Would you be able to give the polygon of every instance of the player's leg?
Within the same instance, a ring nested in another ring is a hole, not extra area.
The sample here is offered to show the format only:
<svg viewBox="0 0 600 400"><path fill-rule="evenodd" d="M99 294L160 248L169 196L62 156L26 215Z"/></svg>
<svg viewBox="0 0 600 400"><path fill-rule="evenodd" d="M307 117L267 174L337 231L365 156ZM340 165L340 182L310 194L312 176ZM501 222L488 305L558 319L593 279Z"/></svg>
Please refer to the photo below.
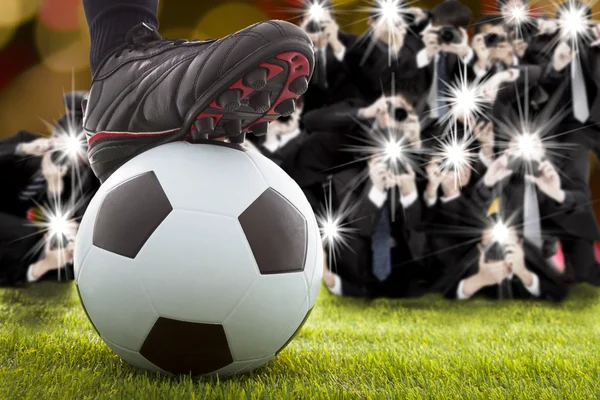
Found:
<svg viewBox="0 0 600 400"><path fill-rule="evenodd" d="M102 61L111 51L125 43L127 34L133 27L143 22L158 29L158 0L82 0L89 28L91 40L90 63L92 74L96 73L97 68Z"/></svg>
<svg viewBox="0 0 600 400"><path fill-rule="evenodd" d="M271 121L294 112L296 99L306 91L314 66L314 55L312 43L305 32L295 25L282 21L265 21L218 40L202 41L172 40L162 38L153 25L155 21L157 2L153 0L85 0L86 10L93 42L92 67L95 73L85 109L84 128L88 137L90 166L102 182L124 163L139 154L159 145L175 141L227 138L234 143L243 143L246 133L265 134ZM116 34L107 31L117 23L121 25ZM114 7L125 7L124 11L114 14Z"/></svg>

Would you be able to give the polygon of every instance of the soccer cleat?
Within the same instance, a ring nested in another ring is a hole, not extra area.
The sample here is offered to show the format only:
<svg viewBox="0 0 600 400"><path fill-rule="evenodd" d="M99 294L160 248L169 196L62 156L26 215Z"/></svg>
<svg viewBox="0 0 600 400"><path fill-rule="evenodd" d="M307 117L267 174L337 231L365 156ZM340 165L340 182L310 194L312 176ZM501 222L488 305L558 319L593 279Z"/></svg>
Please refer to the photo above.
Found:
<svg viewBox="0 0 600 400"><path fill-rule="evenodd" d="M94 75L84 117L84 128L88 137L90 165L98 178L103 182L120 166L140 153L162 144L185 140L198 141L227 137L231 143L242 143L247 133L263 135L267 132L268 124L283 115L290 115L295 110L295 102L304 92L313 72L314 58L312 43L304 31L292 24L282 21L265 21L218 40L200 41L174 40L162 38L155 29L143 23L130 31L126 43L108 55Z"/></svg>

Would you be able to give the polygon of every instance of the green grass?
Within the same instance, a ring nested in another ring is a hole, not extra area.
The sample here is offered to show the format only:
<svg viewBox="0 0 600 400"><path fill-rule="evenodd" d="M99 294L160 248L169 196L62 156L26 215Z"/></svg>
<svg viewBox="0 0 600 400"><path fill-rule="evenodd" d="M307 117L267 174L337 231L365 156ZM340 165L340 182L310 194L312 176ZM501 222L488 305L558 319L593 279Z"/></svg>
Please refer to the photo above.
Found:
<svg viewBox="0 0 600 400"><path fill-rule="evenodd" d="M376 399L383 398L406 399L428 398L443 399L596 399L600 398L600 291L587 286L577 287L566 301L560 304L537 302L497 302L482 300L451 302L434 295L419 299L366 301L336 298L323 290L316 309L298 337L274 360L251 374L225 379L192 379L188 377L166 377L137 370L125 364L103 344L85 317L72 284L43 283L26 290L0 289L0 399L87 399L95 398L140 399L232 399L255 398L284 399L345 398Z"/></svg>

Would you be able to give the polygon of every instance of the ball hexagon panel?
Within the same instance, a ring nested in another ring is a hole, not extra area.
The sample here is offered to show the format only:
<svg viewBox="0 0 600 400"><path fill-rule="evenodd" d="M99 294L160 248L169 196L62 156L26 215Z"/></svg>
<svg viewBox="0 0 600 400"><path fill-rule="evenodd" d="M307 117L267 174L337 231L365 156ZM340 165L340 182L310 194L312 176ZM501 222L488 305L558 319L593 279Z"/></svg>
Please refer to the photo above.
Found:
<svg viewBox="0 0 600 400"><path fill-rule="evenodd" d="M246 295L223 323L234 359L239 360L254 359L271 355L285 343L298 326L291 326L300 308L307 298L307 287L302 273L287 273L289 274L265 275L256 280Z"/></svg>
<svg viewBox="0 0 600 400"><path fill-rule="evenodd" d="M233 359L229 348L228 341L222 326L218 324L197 323L182 321L161 317L156 322L146 339L140 351L142 356L161 369L171 373L191 374L195 376L211 373L232 363Z"/></svg>
<svg viewBox="0 0 600 400"><path fill-rule="evenodd" d="M106 195L97 213L94 229L93 240L94 246L130 258L135 258L148 239L173 209L154 172L146 172L130 179L111 189Z"/></svg>
<svg viewBox="0 0 600 400"><path fill-rule="evenodd" d="M111 342L105 340L105 343L118 355L126 362L130 364L135 367L140 368L154 372L158 372L164 374L168 373L155 365L142 356L139 352L126 349Z"/></svg>
<svg viewBox="0 0 600 400"><path fill-rule="evenodd" d="M306 220L296 207L270 187L258 197L238 218L256 260L261 274L276 274L303 271L305 266L308 240Z"/></svg>
<svg viewBox="0 0 600 400"><path fill-rule="evenodd" d="M164 155L168 162L155 169L156 174L164 189L174 209L187 210L196 210L214 214L236 217L252 203L268 186L255 166L243 152L229 147L212 144L192 144L181 142L157 147L148 152L156 152ZM172 156L177 153L177 157Z"/></svg>
<svg viewBox="0 0 600 400"><path fill-rule="evenodd" d="M78 287L83 304L90 316L93 324L103 338L129 350L136 351L140 348L148 333L158 317L133 265L126 265L131 261L120 256L92 246L88 254L85 266L82 270L79 278Z"/></svg>
<svg viewBox="0 0 600 400"><path fill-rule="evenodd" d="M249 151L245 154L257 165L268 185L287 199L300 211L305 218L307 223L307 230L309 241L312 236L317 236L317 242L319 247L321 247L321 240L320 233L317 222L310 204L302 191L299 187L282 169L277 166L270 160L255 151ZM308 248L307 261L304 270L309 284L315 268L323 269L321 264L316 268L314 263L310 262L312 249L312 242L308 242Z"/></svg>
<svg viewBox="0 0 600 400"><path fill-rule="evenodd" d="M159 315L192 322L221 323L240 301L259 274L257 266L244 234L235 218L199 212L179 210L175 209L159 227L134 261L140 278L148 292Z"/></svg>

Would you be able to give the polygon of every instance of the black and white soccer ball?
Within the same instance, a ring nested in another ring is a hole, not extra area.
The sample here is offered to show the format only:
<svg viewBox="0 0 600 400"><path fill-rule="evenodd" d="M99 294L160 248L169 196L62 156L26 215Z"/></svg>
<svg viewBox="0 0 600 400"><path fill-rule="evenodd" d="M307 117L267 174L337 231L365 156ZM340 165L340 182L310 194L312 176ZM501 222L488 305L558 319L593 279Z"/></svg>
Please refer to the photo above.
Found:
<svg viewBox="0 0 600 400"><path fill-rule="evenodd" d="M308 317L316 302L322 276L323 254L318 226L310 205L298 185L277 166L259 153L228 144L192 144L181 142L160 146L144 153L127 162L104 183L92 201L81 223L75 248L75 277L81 301L92 324L109 347L130 364L149 370L197 375L219 374L224 375L247 372L268 362L291 341Z"/></svg>

